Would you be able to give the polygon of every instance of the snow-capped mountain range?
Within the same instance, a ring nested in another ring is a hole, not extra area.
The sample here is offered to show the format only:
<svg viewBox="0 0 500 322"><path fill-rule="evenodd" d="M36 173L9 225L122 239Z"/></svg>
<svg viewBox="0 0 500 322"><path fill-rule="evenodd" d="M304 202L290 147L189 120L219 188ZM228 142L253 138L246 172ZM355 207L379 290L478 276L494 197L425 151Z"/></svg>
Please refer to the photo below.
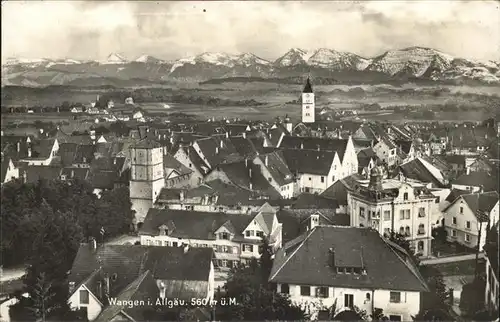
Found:
<svg viewBox="0 0 500 322"><path fill-rule="evenodd" d="M82 61L71 59L8 59L2 66L2 85L75 85L104 82L110 80L130 81L140 79L151 83L170 80L181 81L200 81L217 78L240 77L248 77L277 78L303 75L306 73L335 79L341 75L355 74L359 78L377 75L382 79L402 80L421 79L432 81L443 81L460 83L470 81L500 85L500 62L481 62L452 56L431 48L411 47L402 49L388 51L374 58L365 58L349 52L342 52L331 49L323 48L310 51L294 47L273 62L249 53L236 54L218 53L205 53L172 61L167 61L148 55L143 55L132 61L117 53L110 54L105 61Z"/></svg>

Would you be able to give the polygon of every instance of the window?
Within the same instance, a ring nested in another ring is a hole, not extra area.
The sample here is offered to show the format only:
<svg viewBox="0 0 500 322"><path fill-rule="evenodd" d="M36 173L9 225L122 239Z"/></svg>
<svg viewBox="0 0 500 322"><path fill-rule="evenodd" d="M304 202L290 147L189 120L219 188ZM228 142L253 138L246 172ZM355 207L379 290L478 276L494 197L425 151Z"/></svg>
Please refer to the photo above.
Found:
<svg viewBox="0 0 500 322"><path fill-rule="evenodd" d="M436 196L435 203L438 203L436 204L440 203L440 196Z"/></svg>
<svg viewBox="0 0 500 322"><path fill-rule="evenodd" d="M403 226L401 226L399 232L400 235L404 235L405 234L405 230Z"/></svg>
<svg viewBox="0 0 500 322"><path fill-rule="evenodd" d="M321 179L321 183L324 183L325 180L323 179L325 179L322 175Z"/></svg>
<svg viewBox="0 0 500 322"><path fill-rule="evenodd" d="M470 229L471 227L471 223L472 222L468 221L466 223L466 229Z"/></svg>
<svg viewBox="0 0 500 322"><path fill-rule="evenodd" d="M424 250L424 243L423 241L419 241L417 245L417 251L419 251L419 252Z"/></svg>
<svg viewBox="0 0 500 322"><path fill-rule="evenodd" d="M221 266L224 267L228 267L228 263L227 260L222 260L221 262Z"/></svg>
<svg viewBox="0 0 500 322"><path fill-rule="evenodd" d="M370 293L366 293L365 301L366 299L366 301L370 301L371 299L371 294Z"/></svg>
<svg viewBox="0 0 500 322"><path fill-rule="evenodd" d="M301 286L300 289L300 294L303 296L310 296L310 286Z"/></svg>
<svg viewBox="0 0 500 322"><path fill-rule="evenodd" d="M419 224L419 226L417 234L420 235L424 235L425 233L425 228L424 224Z"/></svg>
<svg viewBox="0 0 500 322"><path fill-rule="evenodd" d="M316 290L316 297L324 298L328 298L329 294L329 288L327 287L317 287Z"/></svg>
<svg viewBox="0 0 500 322"><path fill-rule="evenodd" d="M226 232L222 232L221 234L220 232L219 238L225 240L229 240L229 234Z"/></svg>
<svg viewBox="0 0 500 322"><path fill-rule="evenodd" d="M425 217L425 209L424 207L420 207L419 210L418 217L422 218Z"/></svg>
<svg viewBox="0 0 500 322"><path fill-rule="evenodd" d="M390 221L391 219L391 212L389 210L385 210L387 211L384 211L384 221Z"/></svg>
<svg viewBox="0 0 500 322"><path fill-rule="evenodd" d="M312 177L309 177L309 181L313 180L312 179Z"/></svg>
<svg viewBox="0 0 500 322"><path fill-rule="evenodd" d="M391 232L390 228L384 228L384 235L385 237L389 237Z"/></svg>
<svg viewBox="0 0 500 322"><path fill-rule="evenodd" d="M353 308L354 306L354 295L352 294L344 294L344 307Z"/></svg>
<svg viewBox="0 0 500 322"><path fill-rule="evenodd" d="M360 207L359 210L359 217L361 218L365 218L365 209L362 207Z"/></svg>
<svg viewBox="0 0 500 322"><path fill-rule="evenodd" d="M411 236L411 231L409 226L406 226L405 229L405 236Z"/></svg>
<svg viewBox="0 0 500 322"><path fill-rule="evenodd" d="M399 292L390 292L390 302L393 303L401 303L401 293Z"/></svg>
<svg viewBox="0 0 500 322"><path fill-rule="evenodd" d="M248 252L253 252L253 245L251 245L245 244L243 250L243 251Z"/></svg>
<svg viewBox="0 0 500 322"><path fill-rule="evenodd" d="M411 213L410 209L406 209L408 210L405 210L405 219L410 219L410 213Z"/></svg>
<svg viewBox="0 0 500 322"><path fill-rule="evenodd" d="M80 290L79 293L80 304L89 304L89 292L86 290Z"/></svg>
<svg viewBox="0 0 500 322"><path fill-rule="evenodd" d="M289 294L289 285L287 284L282 284L281 287L281 293L285 294Z"/></svg>
<svg viewBox="0 0 500 322"><path fill-rule="evenodd" d="M174 247L178 247L178 242L172 242L172 246Z"/></svg>
<svg viewBox="0 0 500 322"><path fill-rule="evenodd" d="M470 242L470 235L469 234L465 234L465 240L466 242Z"/></svg>
<svg viewBox="0 0 500 322"><path fill-rule="evenodd" d="M400 210L400 220L404 220L405 216L405 211L404 210Z"/></svg>
<svg viewBox="0 0 500 322"><path fill-rule="evenodd" d="M452 229L451 232L452 237L456 238L457 236L457 235L456 231Z"/></svg>
<svg viewBox="0 0 500 322"><path fill-rule="evenodd" d="M402 321L402 317L399 315L389 315L389 320L392 321Z"/></svg>
<svg viewBox="0 0 500 322"><path fill-rule="evenodd" d="M256 235L257 237L261 237L261 239L264 235L262 231L256 231Z"/></svg>
<svg viewBox="0 0 500 322"><path fill-rule="evenodd" d="M458 218L454 217L452 219L452 224L455 225L457 224L457 219Z"/></svg>
<svg viewBox="0 0 500 322"><path fill-rule="evenodd" d="M406 200L408 200L408 194L406 191L403 195L403 199Z"/></svg>
<svg viewBox="0 0 500 322"><path fill-rule="evenodd" d="M460 207L460 213L463 214L463 207Z"/></svg>
<svg viewBox="0 0 500 322"><path fill-rule="evenodd" d="M334 183L335 179L335 176L332 176L332 180Z"/></svg>

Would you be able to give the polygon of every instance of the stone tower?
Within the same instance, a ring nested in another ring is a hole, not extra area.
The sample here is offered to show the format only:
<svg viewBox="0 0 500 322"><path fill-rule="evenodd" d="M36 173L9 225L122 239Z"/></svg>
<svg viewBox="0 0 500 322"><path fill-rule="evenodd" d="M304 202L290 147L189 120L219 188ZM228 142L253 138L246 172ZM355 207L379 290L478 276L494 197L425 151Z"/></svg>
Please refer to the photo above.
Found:
<svg viewBox="0 0 500 322"><path fill-rule="evenodd" d="M302 122L305 123L314 123L315 121L315 99L313 90L310 81L309 77L308 77L303 91L302 94Z"/></svg>
<svg viewBox="0 0 500 322"><path fill-rule="evenodd" d="M147 213L156 200L161 190L165 186L163 162L163 147L157 142L150 139L145 139L135 144L130 147L131 168L130 191L130 196L132 208L135 212L136 223L139 224L143 222Z"/></svg>

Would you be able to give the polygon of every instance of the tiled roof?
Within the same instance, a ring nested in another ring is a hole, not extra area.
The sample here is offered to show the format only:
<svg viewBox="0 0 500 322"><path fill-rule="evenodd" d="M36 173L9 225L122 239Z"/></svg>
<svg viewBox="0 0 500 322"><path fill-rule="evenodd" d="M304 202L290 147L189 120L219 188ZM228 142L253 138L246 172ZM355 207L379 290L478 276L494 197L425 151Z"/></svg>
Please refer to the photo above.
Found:
<svg viewBox="0 0 500 322"><path fill-rule="evenodd" d="M335 199L338 204L345 206L347 205L347 198L349 190L354 190L359 180L366 179L362 176L357 174L352 174L354 175L349 176L337 181L332 185L325 190L321 195L322 196L328 198Z"/></svg>
<svg viewBox="0 0 500 322"><path fill-rule="evenodd" d="M449 194L445 200L448 202L452 203L453 202L462 195L466 194L470 194L470 191L468 190L452 189Z"/></svg>
<svg viewBox="0 0 500 322"><path fill-rule="evenodd" d="M335 152L327 151L308 150L292 149L283 149L282 152L284 158L287 164L289 169L294 173L298 173L322 175L327 175L329 172L333 162L335 156Z"/></svg>
<svg viewBox="0 0 500 322"><path fill-rule="evenodd" d="M60 167L44 166L27 166L24 171L20 171L20 175L27 175L26 182L29 183L34 183L42 179L45 180L52 180L59 179L62 170Z"/></svg>
<svg viewBox="0 0 500 322"><path fill-rule="evenodd" d="M281 143L280 148L289 149L299 149L314 150L334 152L338 153L340 161L343 162L343 158L347 147L348 139L331 139L325 138L307 137L289 136L285 136Z"/></svg>
<svg viewBox="0 0 500 322"><path fill-rule="evenodd" d="M104 170L92 170L90 177L90 182L93 188L98 189L113 189L116 182L118 182L119 176L117 172L116 171Z"/></svg>
<svg viewBox="0 0 500 322"><path fill-rule="evenodd" d="M155 140L146 138L137 142L130 147L134 148L147 149L151 149L160 148L161 146L161 144L156 141Z"/></svg>
<svg viewBox="0 0 500 322"><path fill-rule="evenodd" d="M484 172L471 172L471 173L463 175L450 183L453 185L463 185L468 186L483 187L484 191L490 191L497 190L498 188L499 176L492 173Z"/></svg>
<svg viewBox="0 0 500 322"><path fill-rule="evenodd" d="M326 197L314 194L306 193L301 193L292 204L291 208L296 209L337 209L338 205L336 201L330 198L326 198Z"/></svg>
<svg viewBox="0 0 500 322"><path fill-rule="evenodd" d="M265 166L272 176L280 186L293 182L293 175L287 165L280 150L275 152L270 153L263 155L259 155L258 157ZM267 165L265 164L267 159Z"/></svg>
<svg viewBox="0 0 500 322"><path fill-rule="evenodd" d="M255 216L251 216L247 215L206 212L189 211L166 209L155 209L153 208L149 210L139 234L155 236L159 234L159 227L168 223L173 223L173 231L169 232L169 236L185 239L214 240L216 237L214 233L222 226L230 222L235 231L235 237L244 238L243 233L244 229L254 220Z"/></svg>
<svg viewBox="0 0 500 322"><path fill-rule="evenodd" d="M274 147L278 146L279 141L283 135L284 137L286 133L285 130L280 127L277 127L277 128L270 130L267 134L268 137L271 143Z"/></svg>
<svg viewBox="0 0 500 322"><path fill-rule="evenodd" d="M164 169L172 169L176 171L179 175L183 175L187 174L192 173L192 170L185 166L176 159L170 154L169 155L168 153L163 155L163 165ZM169 173L165 173L166 177Z"/></svg>
<svg viewBox="0 0 500 322"><path fill-rule="evenodd" d="M75 156L74 163L83 164L90 164L94 157L95 147L95 145L78 145L77 150Z"/></svg>
<svg viewBox="0 0 500 322"><path fill-rule="evenodd" d="M41 159L46 159L50 157L51 156L52 148L53 148L55 143L55 139L44 139L38 141L33 144L33 153L32 157L34 158Z"/></svg>
<svg viewBox="0 0 500 322"><path fill-rule="evenodd" d="M397 254L382 238L377 231L365 228L330 226L318 226L298 238L289 242L276 254L270 278L271 282L305 285L315 285L340 287L378 289L425 292L429 289L415 267ZM334 261L334 267L354 267L366 270L366 275L349 274L339 273L331 266L330 248L334 249L335 254Z"/></svg>
<svg viewBox="0 0 500 322"><path fill-rule="evenodd" d="M106 275L111 276L109 296L116 297L132 287L140 284L137 279L149 271L153 280L178 281L206 281L204 289L198 289L200 297L205 297L208 289L208 282L213 252L212 248L191 248L185 253L183 247L146 246L138 245L100 245L94 250L87 244L82 244L77 253L68 280L76 285L83 283L93 290L95 289L94 284ZM93 278L88 279L93 274L95 274ZM154 296L158 294L145 294ZM154 288L148 289L154 292Z"/></svg>
<svg viewBox="0 0 500 322"><path fill-rule="evenodd" d="M437 187L445 187L445 184L433 175L421 161L419 158L418 158L401 165L400 169L405 177L412 179L421 181L431 183Z"/></svg>
<svg viewBox="0 0 500 322"><path fill-rule="evenodd" d="M350 219L348 214L336 214L334 209L281 209L277 214L277 219L283 225L282 234L283 244L293 239L305 232L307 230L308 220L312 214L319 214L319 225L329 225L350 226Z"/></svg>
<svg viewBox="0 0 500 322"><path fill-rule="evenodd" d="M240 135L245 132L249 126L248 124L227 124L223 126L225 131L234 136L239 135Z"/></svg>
<svg viewBox="0 0 500 322"><path fill-rule="evenodd" d="M412 141L404 140L397 140L394 142L397 147L401 148L402 152L403 152L406 154L408 154L410 151L412 145Z"/></svg>
<svg viewBox="0 0 500 322"><path fill-rule="evenodd" d="M492 192L478 193L463 195L461 197L468 205L469 207L479 220L483 219L484 221L488 220L484 216L484 214L488 214L492 211L494 207L499 201L499 194L495 191Z"/></svg>
<svg viewBox="0 0 500 322"><path fill-rule="evenodd" d="M59 146L58 155L60 156L61 162L63 166L69 166L73 164L75 159L78 147L78 144L74 143L61 143Z"/></svg>
<svg viewBox="0 0 500 322"><path fill-rule="evenodd" d="M61 174L61 175L65 175L67 179L72 179L87 180L90 175L90 170L91 169L87 168L67 167L62 169Z"/></svg>
<svg viewBox="0 0 500 322"><path fill-rule="evenodd" d="M249 138L237 137L230 137L229 140L236 150L238 154L245 158L252 158L256 155L258 154L257 149L254 145L254 143Z"/></svg>

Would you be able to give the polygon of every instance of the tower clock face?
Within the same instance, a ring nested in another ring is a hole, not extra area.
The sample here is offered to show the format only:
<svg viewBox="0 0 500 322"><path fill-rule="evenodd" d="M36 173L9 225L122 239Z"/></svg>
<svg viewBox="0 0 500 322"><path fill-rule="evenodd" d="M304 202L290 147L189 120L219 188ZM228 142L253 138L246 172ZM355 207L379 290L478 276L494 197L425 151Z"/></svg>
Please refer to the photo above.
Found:
<svg viewBox="0 0 500 322"><path fill-rule="evenodd" d="M310 98L310 94L306 94L306 98Z"/></svg>

